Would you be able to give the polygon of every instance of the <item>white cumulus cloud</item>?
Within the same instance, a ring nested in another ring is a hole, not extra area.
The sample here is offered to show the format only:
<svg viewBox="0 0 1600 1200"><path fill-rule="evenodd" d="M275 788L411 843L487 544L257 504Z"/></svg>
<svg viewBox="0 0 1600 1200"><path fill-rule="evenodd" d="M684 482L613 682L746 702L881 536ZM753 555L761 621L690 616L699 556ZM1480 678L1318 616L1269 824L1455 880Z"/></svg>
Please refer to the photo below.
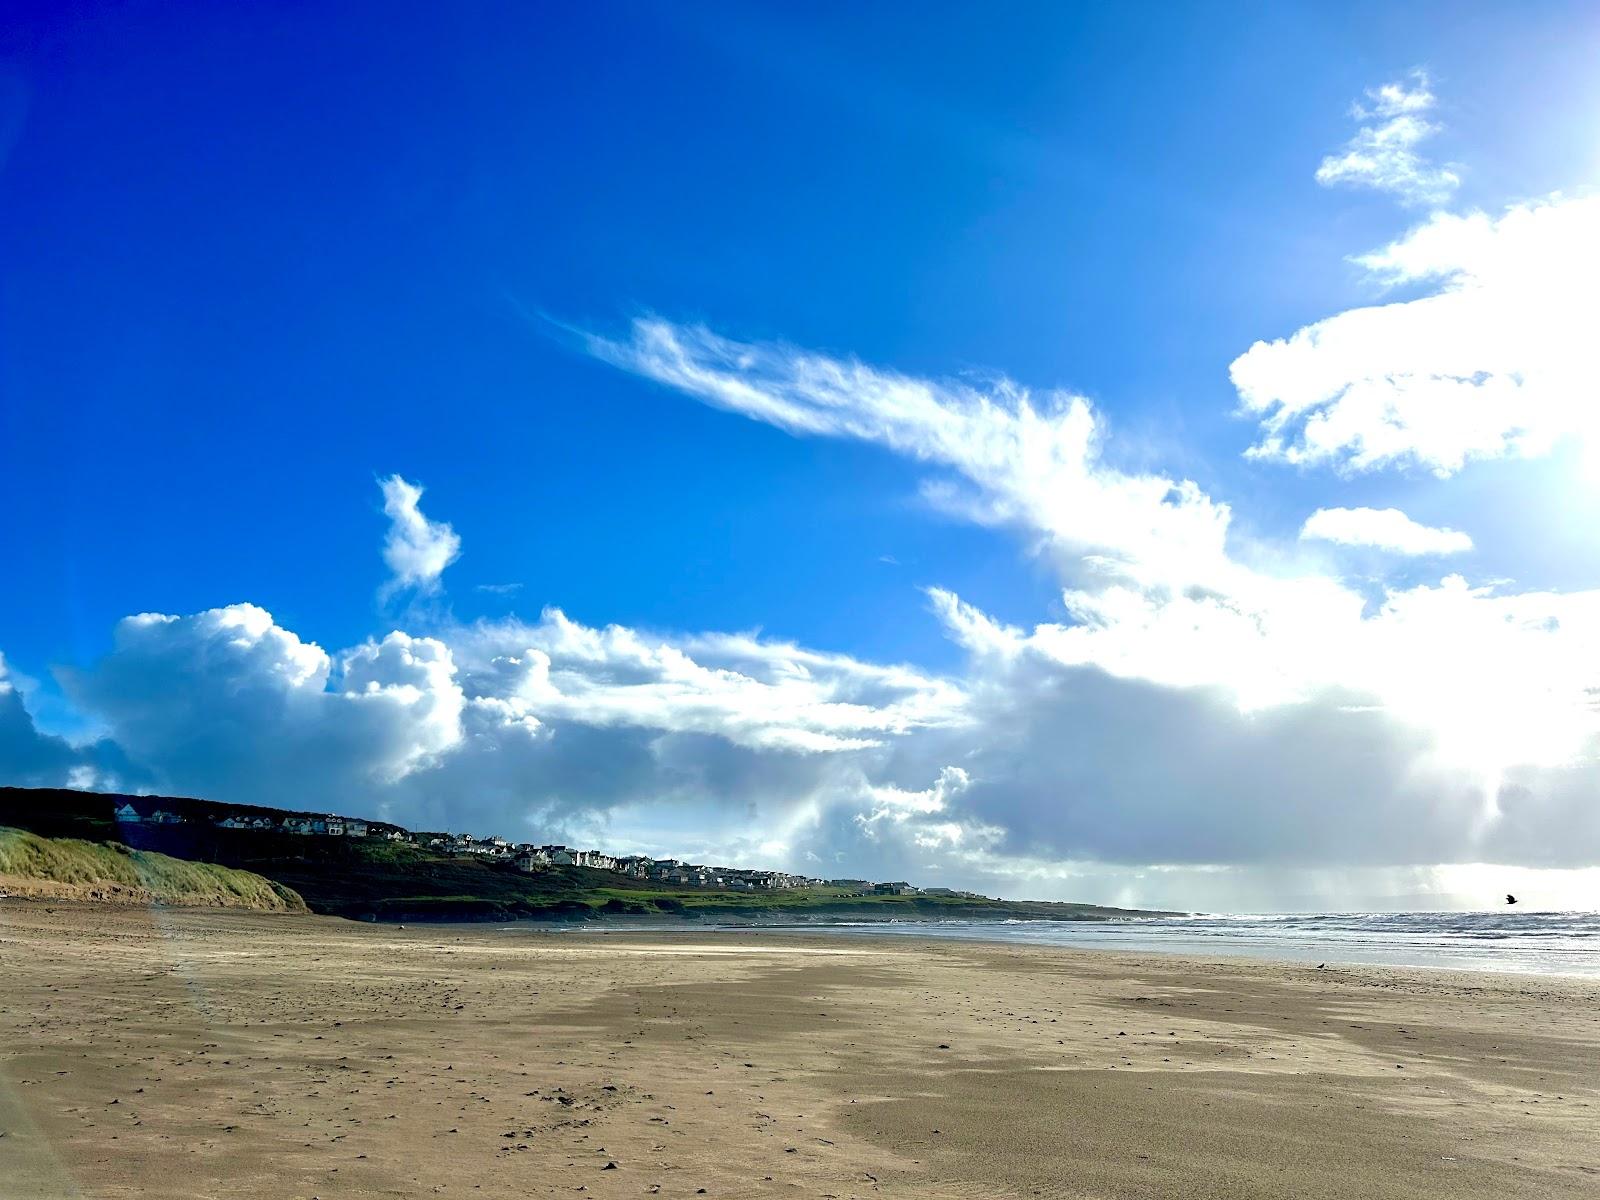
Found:
<svg viewBox="0 0 1600 1200"><path fill-rule="evenodd" d="M896 743L922 730L963 724L965 696L958 684L910 668L871 664L746 635L710 634L671 638L617 626L591 628L549 609L537 620L447 626L426 637L398 631L335 654L297 636L257 606L241 604L184 616L141 614L119 622L111 651L94 663L57 673L80 710L99 720L153 788L226 800L341 810L405 821L416 827L471 827L553 835L568 826L593 830L613 813L658 820L673 810L696 812L693 838L713 842L758 827L787 854L786 828L802 832L822 804L863 795L865 772ZM66 782L71 769L90 760L56 739L41 739L10 689L0 680L0 774L9 782Z"/></svg>
<svg viewBox="0 0 1600 1200"><path fill-rule="evenodd" d="M1301 540L1321 540L1349 546L1366 546L1405 556L1447 555L1468 552L1473 546L1471 536L1453 529L1428 526L1415 521L1402 511L1394 508L1376 509L1368 507L1348 508L1318 508L1303 524L1300 533Z"/></svg>
<svg viewBox="0 0 1600 1200"><path fill-rule="evenodd" d="M509 716L669 733L711 735L747 749L812 754L869 749L914 728L958 720L962 699L958 687L909 668L876 665L747 636L715 634L666 639L616 625L596 629L574 622L558 609L547 609L536 624L511 621L474 626L455 637L474 694L490 700Z"/></svg>
<svg viewBox="0 0 1600 1200"><path fill-rule="evenodd" d="M1244 409L1261 421L1262 437L1248 453L1255 458L1357 471L1416 465L1444 478L1474 459L1545 455L1564 436L1579 435L1593 442L1600 411L1600 261L1600 197L1556 197L1511 207L1499 216L1436 214L1398 241L1356 260L1384 286L1418 286L1430 289L1420 297L1351 310L1320 320L1283 339L1258 342L1231 364L1230 372Z"/></svg>
<svg viewBox="0 0 1600 1200"><path fill-rule="evenodd" d="M383 586L386 595L403 588L414 588L424 592L435 590L442 572L459 557L461 544L459 537L448 523L430 520L420 511L419 502L424 489L396 474L379 481L384 500L384 511L390 521L383 549L384 560L391 572L391 579Z"/></svg>
<svg viewBox="0 0 1600 1200"><path fill-rule="evenodd" d="M1130 612L1024 630L998 624L950 595L936 595L937 609L968 652L969 730L931 731L914 748L923 762L958 761L971 782L960 794L965 822L1004 830L979 857L993 869L1047 861L1281 868L1499 862L1566 868L1587 865L1600 853L1600 812L1586 797L1600 782L1600 723L1591 705L1600 637L1600 593L1495 597L1455 581L1391 594L1375 615L1363 620L1358 606L1321 630L1262 629L1217 601L1197 602L1210 613L1149 603L1142 622ZM1238 675L1162 673L1185 639L1220 642L1216 660L1241 655ZM1274 670L1286 685L1269 703L1244 707L1235 685Z"/></svg>
<svg viewBox="0 0 1600 1200"><path fill-rule="evenodd" d="M461 743L464 702L449 649L441 641L395 632L335 657L276 624L270 614L255 605L241 604L185 616L146 613L125 618L116 627L112 651L90 666L58 672L65 688L80 708L101 718L120 747L146 767L158 785L201 795L287 805L325 806L353 796L371 796L432 762Z"/></svg>
<svg viewBox="0 0 1600 1200"><path fill-rule="evenodd" d="M1459 175L1448 167L1434 165L1419 154L1418 146L1439 131L1439 125L1426 116L1437 105L1426 72L1413 71L1407 78L1367 90L1367 103L1354 105L1351 116L1364 123L1339 152L1324 157L1316 172L1316 180L1325 186L1342 185L1357 186L1392 193L1408 204L1438 204L1448 199L1459 185Z"/></svg>

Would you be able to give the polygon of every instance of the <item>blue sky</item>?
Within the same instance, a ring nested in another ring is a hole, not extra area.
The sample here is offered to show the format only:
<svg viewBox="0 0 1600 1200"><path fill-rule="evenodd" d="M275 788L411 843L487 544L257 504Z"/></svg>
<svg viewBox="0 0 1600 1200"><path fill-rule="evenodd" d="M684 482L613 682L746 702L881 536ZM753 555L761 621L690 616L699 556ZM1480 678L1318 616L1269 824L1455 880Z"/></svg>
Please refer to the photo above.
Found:
<svg viewBox="0 0 1600 1200"><path fill-rule="evenodd" d="M151 786L228 787L243 758L198 771L134 746L133 717L82 680L108 671L118 620L143 611L186 617L246 602L333 657L398 628L457 647L477 623L535 622L548 605L585 627L619 626L671 640L740 632L981 690L972 646L954 636L927 589L941 589L1007 627L1095 625L1069 595L1103 542L1040 519L929 502L927 484L995 487L911 434L797 432L667 375L629 340L641 317L783 355L803 351L911 379L1019 387L1087 398L1104 432L1094 462L1128 476L1187 480L1230 511L1227 554L1275 577L1321 572L1369 604L1460 571L1467 586L1579 596L1600 571L1600 494L1571 421L1551 416L1533 448L1502 430L1454 466L1434 442L1359 466L1346 445L1315 461L1244 454L1264 436L1229 369L1248 350L1335 315L1438 292L1439 275L1384 281L1354 262L1431 218L1584 195L1600 163L1599 21L1586 5L1476 6L949 6L474 6L469 14L342 6L39 5L0 42L0 507L0 650L40 736L107 734ZM651 785L585 804L571 783L552 801L535 764L524 788L461 819L567 821L622 839L690 828L715 848L753 845L710 783L696 807L648 806ZM1415 153L1456 181L1427 204L1371 177L1318 185L1318 165L1356 135L1384 83L1402 86L1431 126ZM1402 509L1417 525L1470 532L1473 549L1450 559L1356 548L1308 563L1301 525L1315 509ZM419 511L460 538L460 556L420 587L385 589L383 480L394 474L426 488ZM1030 871L1025 888L1125 889L1138 852L1120 848L1117 872L1048 883L1046 864L1110 854L1091 839L1015 833L1051 820L985 800L972 820ZM807 782L806 821L871 831L839 796L870 785L932 795L932 761L851 782ZM1162 678L1094 658L1095 668L1155 686L1237 686L1235 678ZM902 866L879 842L820 850L847 864ZM767 851L801 861L801 834ZM368 807L419 803L375 789Z"/></svg>

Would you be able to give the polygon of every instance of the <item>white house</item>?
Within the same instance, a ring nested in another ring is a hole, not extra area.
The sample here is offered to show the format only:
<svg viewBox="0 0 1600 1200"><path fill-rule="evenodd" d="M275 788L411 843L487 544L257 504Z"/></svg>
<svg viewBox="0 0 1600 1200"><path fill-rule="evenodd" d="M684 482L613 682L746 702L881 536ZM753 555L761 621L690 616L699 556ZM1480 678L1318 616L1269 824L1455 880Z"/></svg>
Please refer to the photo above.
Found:
<svg viewBox="0 0 1600 1200"><path fill-rule="evenodd" d="M141 815L130 804L125 802L114 810L113 816L118 822L127 823L140 823L142 819Z"/></svg>
<svg viewBox="0 0 1600 1200"><path fill-rule="evenodd" d="M369 833L369 827L365 822L357 821L346 821L344 824L344 832L346 836L353 837L366 837Z"/></svg>

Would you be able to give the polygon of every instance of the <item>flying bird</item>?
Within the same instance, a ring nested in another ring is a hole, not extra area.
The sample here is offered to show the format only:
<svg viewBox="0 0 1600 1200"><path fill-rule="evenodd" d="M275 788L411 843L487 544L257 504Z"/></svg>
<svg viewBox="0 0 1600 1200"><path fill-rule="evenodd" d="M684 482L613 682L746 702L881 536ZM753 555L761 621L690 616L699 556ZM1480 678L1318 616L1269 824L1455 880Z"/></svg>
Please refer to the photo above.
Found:
<svg viewBox="0 0 1600 1200"><path fill-rule="evenodd" d="M1513 905L1517 903L1517 898L1513 895L1507 892L1505 900L1508 905Z"/></svg>

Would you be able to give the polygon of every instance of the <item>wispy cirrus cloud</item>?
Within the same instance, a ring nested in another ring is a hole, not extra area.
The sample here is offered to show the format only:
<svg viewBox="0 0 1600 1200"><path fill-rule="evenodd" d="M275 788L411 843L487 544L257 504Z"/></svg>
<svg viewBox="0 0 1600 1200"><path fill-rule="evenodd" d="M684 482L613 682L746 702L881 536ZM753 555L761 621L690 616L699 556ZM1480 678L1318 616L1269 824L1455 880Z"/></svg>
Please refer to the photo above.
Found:
<svg viewBox="0 0 1600 1200"><path fill-rule="evenodd" d="M1352 117L1364 123L1339 152L1324 157L1316 172L1316 181L1324 186L1345 185L1387 192L1412 205L1436 205L1449 199L1461 182L1458 173L1450 167L1434 165L1417 152L1420 144L1437 133L1441 127L1427 116L1437 104L1427 73L1419 69L1400 80L1367 90L1366 102L1353 105Z"/></svg>
<svg viewBox="0 0 1600 1200"><path fill-rule="evenodd" d="M1454 529L1431 527L1415 521L1402 511L1394 508L1376 509L1368 507L1348 508L1318 508L1303 524L1299 535L1302 540L1320 540L1348 546L1365 546L1405 556L1451 555L1470 551L1474 545L1470 536Z"/></svg>
<svg viewBox="0 0 1600 1200"><path fill-rule="evenodd" d="M979 522L1016 526L1040 537L1064 566L1088 559L1092 569L1182 583L1211 582L1229 570L1224 548L1231 513L1190 481L1118 469L1105 457L1103 423L1087 398L1062 391L1036 393L1002 377L983 385L913 377L862 363L781 344L738 342L705 328L652 317L634 320L626 337L585 334L590 353L621 368L663 383L704 402L799 435L861 439L955 474L928 480L923 488L931 500Z"/></svg>

